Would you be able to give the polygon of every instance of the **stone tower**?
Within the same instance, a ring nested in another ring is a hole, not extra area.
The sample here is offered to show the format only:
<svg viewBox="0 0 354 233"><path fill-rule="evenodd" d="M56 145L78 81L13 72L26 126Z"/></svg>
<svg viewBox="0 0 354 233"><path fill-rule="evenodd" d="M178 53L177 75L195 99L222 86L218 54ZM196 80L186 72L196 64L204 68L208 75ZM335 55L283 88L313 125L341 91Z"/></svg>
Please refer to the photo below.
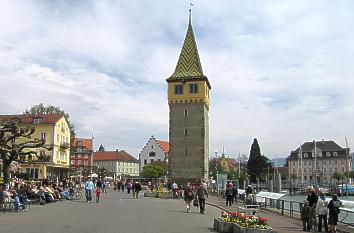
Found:
<svg viewBox="0 0 354 233"><path fill-rule="evenodd" d="M188 27L183 45L174 73L166 80L168 84L169 122L169 139L170 147L169 170L169 177L174 180L180 183L191 182L199 182L208 180L209 130L209 92L211 88L210 84L207 78L203 73L201 64L191 22L191 13L190 11Z"/></svg>

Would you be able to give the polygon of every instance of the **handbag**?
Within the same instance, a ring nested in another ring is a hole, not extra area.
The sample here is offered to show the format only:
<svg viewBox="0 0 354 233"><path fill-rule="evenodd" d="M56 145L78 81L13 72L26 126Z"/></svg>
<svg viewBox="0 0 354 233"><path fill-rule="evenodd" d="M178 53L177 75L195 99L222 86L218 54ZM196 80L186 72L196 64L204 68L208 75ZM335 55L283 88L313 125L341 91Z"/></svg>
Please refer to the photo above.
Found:
<svg viewBox="0 0 354 233"><path fill-rule="evenodd" d="M199 204L197 199L194 199L193 204L193 206L198 207L199 207Z"/></svg>

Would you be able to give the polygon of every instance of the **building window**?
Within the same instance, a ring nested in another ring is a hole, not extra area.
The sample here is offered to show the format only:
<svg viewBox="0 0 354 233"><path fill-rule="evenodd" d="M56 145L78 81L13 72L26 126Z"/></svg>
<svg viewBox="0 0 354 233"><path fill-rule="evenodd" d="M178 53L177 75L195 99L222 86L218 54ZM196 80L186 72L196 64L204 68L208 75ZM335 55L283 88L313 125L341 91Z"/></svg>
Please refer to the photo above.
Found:
<svg viewBox="0 0 354 233"><path fill-rule="evenodd" d="M184 129L184 136L188 136L188 129Z"/></svg>
<svg viewBox="0 0 354 233"><path fill-rule="evenodd" d="M82 157L81 154L78 154L78 158L81 158Z"/></svg>
<svg viewBox="0 0 354 233"><path fill-rule="evenodd" d="M86 158L87 160L88 156L87 153L86 155L85 153L84 158Z"/></svg>
<svg viewBox="0 0 354 233"><path fill-rule="evenodd" d="M308 158L308 153L305 153L304 156L304 158Z"/></svg>
<svg viewBox="0 0 354 233"><path fill-rule="evenodd" d="M147 165L147 159L144 159L144 165Z"/></svg>
<svg viewBox="0 0 354 233"><path fill-rule="evenodd" d="M331 156L330 152L326 152L326 157L330 157Z"/></svg>
<svg viewBox="0 0 354 233"><path fill-rule="evenodd" d="M304 176L304 180L307 180L307 176Z"/></svg>
<svg viewBox="0 0 354 233"><path fill-rule="evenodd" d="M324 168L324 172L326 172L326 168Z"/></svg>
<svg viewBox="0 0 354 233"><path fill-rule="evenodd" d="M71 160L71 165L74 165L75 163L75 161L73 160Z"/></svg>
<svg viewBox="0 0 354 233"><path fill-rule="evenodd" d="M187 117L188 115L188 109L185 109L184 112L184 116Z"/></svg>
<svg viewBox="0 0 354 233"><path fill-rule="evenodd" d="M185 156L189 155L188 154L188 151L186 147L185 149Z"/></svg>
<svg viewBox="0 0 354 233"><path fill-rule="evenodd" d="M82 141L78 141L77 144L78 146L82 146Z"/></svg>
<svg viewBox="0 0 354 233"><path fill-rule="evenodd" d="M154 159L149 160L151 161L152 164L154 161Z"/></svg>
<svg viewBox="0 0 354 233"><path fill-rule="evenodd" d="M174 94L177 95L179 94L183 94L183 85L181 84L176 84L174 87Z"/></svg>
<svg viewBox="0 0 354 233"><path fill-rule="evenodd" d="M86 159L84 162L84 165L88 165L88 161Z"/></svg>
<svg viewBox="0 0 354 233"><path fill-rule="evenodd" d="M338 153L337 152L333 152L333 156L336 157L338 156Z"/></svg>
<svg viewBox="0 0 354 233"><path fill-rule="evenodd" d="M42 123L42 120L44 119L40 118L35 118L33 122L35 123L33 124L38 124Z"/></svg>
<svg viewBox="0 0 354 233"><path fill-rule="evenodd" d="M80 160L76 161L78 162L78 165L82 165L82 161Z"/></svg>
<svg viewBox="0 0 354 233"><path fill-rule="evenodd" d="M45 132L41 132L40 136L40 140L46 140L46 133Z"/></svg>
<svg viewBox="0 0 354 233"><path fill-rule="evenodd" d="M156 156L156 152L149 152L149 157L155 157Z"/></svg>
<svg viewBox="0 0 354 233"><path fill-rule="evenodd" d="M189 84L189 93L198 93L198 84Z"/></svg>

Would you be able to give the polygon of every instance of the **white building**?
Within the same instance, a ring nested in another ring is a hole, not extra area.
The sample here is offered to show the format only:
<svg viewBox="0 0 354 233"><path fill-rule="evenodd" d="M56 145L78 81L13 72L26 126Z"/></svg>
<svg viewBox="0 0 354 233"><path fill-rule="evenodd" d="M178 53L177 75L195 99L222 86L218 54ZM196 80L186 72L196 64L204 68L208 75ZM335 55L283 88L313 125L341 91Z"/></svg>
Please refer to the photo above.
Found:
<svg viewBox="0 0 354 233"><path fill-rule="evenodd" d="M348 171L351 171L352 165L352 159L349 154L349 148L343 148L341 147L333 141L321 141L306 142L290 154L288 161L289 177L296 177L297 183L303 182L306 184L328 184L336 182L332 177L334 173L343 174Z"/></svg>
<svg viewBox="0 0 354 233"><path fill-rule="evenodd" d="M151 136L151 137L142 150L139 155L140 167L140 171L142 171L144 166L153 162L164 161L168 162L169 146L169 142L167 141L158 140L153 136Z"/></svg>
<svg viewBox="0 0 354 233"><path fill-rule="evenodd" d="M119 151L118 150L114 151L102 151L104 150L100 151L94 152L93 157L93 165L95 166L104 167L109 172L113 174L115 179L127 176L139 176L139 161L135 158L123 150Z"/></svg>

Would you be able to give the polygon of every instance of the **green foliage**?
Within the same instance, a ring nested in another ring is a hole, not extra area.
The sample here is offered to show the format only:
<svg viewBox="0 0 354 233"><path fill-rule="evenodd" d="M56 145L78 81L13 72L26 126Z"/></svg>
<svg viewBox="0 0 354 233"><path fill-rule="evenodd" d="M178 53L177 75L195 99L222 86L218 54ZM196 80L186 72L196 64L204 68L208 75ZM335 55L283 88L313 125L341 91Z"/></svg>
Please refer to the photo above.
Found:
<svg viewBox="0 0 354 233"><path fill-rule="evenodd" d="M52 148L45 145L45 140L33 139L30 136L34 134L35 130L34 128L26 127L19 127L21 120L18 118L12 118L0 121L0 158L3 164L4 184L6 184L9 182L10 168L11 162L16 161L21 161L24 157L29 156L33 156L40 157L36 151L31 149L38 148L43 148L47 150L52 150Z"/></svg>
<svg viewBox="0 0 354 233"><path fill-rule="evenodd" d="M163 176L164 174L164 169L159 166L149 164L145 166L144 166L143 170L141 174L143 177L150 178L159 178Z"/></svg>
<svg viewBox="0 0 354 233"><path fill-rule="evenodd" d="M257 182L257 178L261 178L261 174L267 171L268 167L272 166L268 158L261 154L261 151L258 142L256 138L254 138L254 140L251 146L250 154L247 165L247 169L248 173L250 176L250 181L254 183Z"/></svg>
<svg viewBox="0 0 354 233"><path fill-rule="evenodd" d="M30 108L25 110L24 113L25 114L63 114L68 122L71 133L71 138L74 138L75 136L75 127L69 120L69 114L67 113L59 107L57 107L50 105L45 105L42 103L35 105Z"/></svg>
<svg viewBox="0 0 354 233"><path fill-rule="evenodd" d="M344 176L344 175L337 172L335 172L332 176L332 178L336 179L338 182L345 177Z"/></svg>

